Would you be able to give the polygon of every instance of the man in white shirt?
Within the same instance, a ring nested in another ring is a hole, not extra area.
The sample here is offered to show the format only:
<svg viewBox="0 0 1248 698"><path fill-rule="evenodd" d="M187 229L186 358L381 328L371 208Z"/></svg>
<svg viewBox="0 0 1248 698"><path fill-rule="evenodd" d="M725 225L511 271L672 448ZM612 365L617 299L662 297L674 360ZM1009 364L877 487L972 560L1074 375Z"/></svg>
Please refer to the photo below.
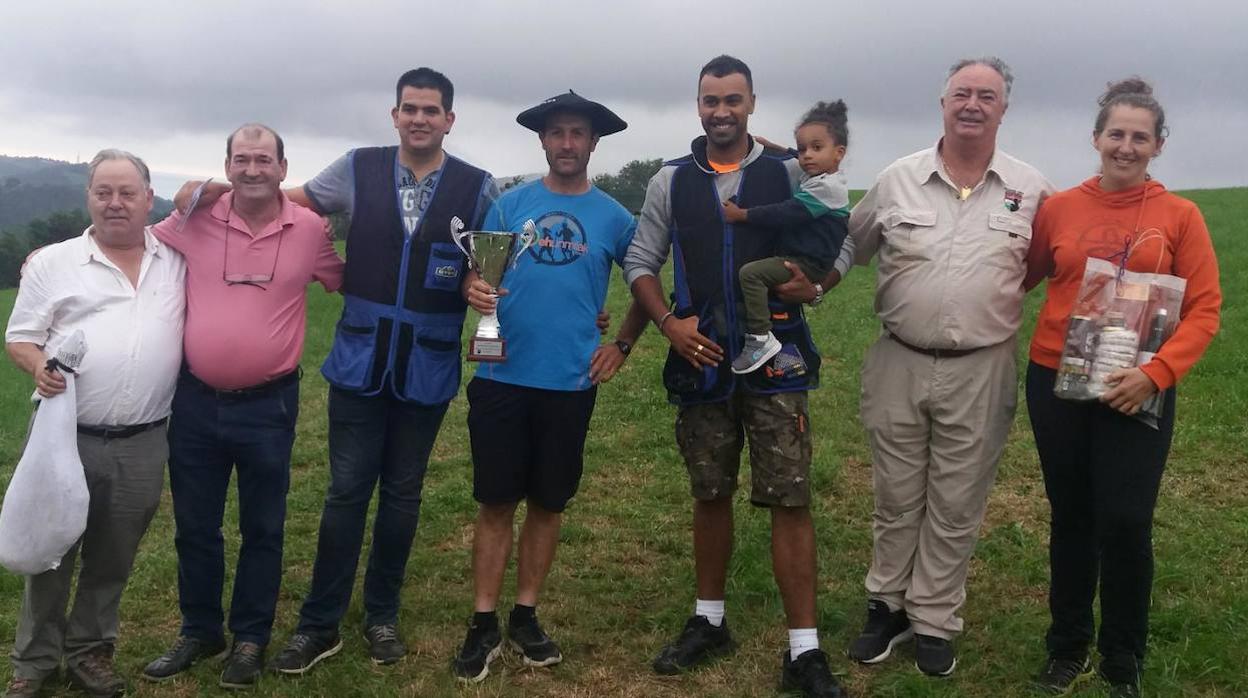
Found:
<svg viewBox="0 0 1248 698"><path fill-rule="evenodd" d="M76 376L79 451L91 497L86 531L54 570L28 577L12 655L15 670L5 696L33 696L64 659L72 682L92 696L124 695L126 684L116 672L112 660L118 627L118 607L140 541L159 503L167 451L165 429L182 355L185 265L181 255L158 242L145 228L153 203L149 170L140 158L119 150L102 150L89 165L87 205L93 225L80 236L39 250L27 263L5 336L7 353L18 366L33 376L38 394L49 398L66 390L65 377L47 361L75 330L82 330L88 347ZM75 564L81 551L82 563L72 609L66 615Z"/></svg>

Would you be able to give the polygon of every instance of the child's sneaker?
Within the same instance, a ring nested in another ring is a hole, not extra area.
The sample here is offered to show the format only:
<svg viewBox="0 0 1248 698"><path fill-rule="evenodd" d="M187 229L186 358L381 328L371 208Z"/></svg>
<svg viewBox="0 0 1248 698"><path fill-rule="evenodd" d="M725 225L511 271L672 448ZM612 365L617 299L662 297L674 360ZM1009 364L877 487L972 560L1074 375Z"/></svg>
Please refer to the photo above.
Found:
<svg viewBox="0 0 1248 698"><path fill-rule="evenodd" d="M741 352L734 360L732 364L732 371L737 374L744 374L752 372L763 366L770 359L780 352L782 345L770 331L765 335L745 334L745 343Z"/></svg>

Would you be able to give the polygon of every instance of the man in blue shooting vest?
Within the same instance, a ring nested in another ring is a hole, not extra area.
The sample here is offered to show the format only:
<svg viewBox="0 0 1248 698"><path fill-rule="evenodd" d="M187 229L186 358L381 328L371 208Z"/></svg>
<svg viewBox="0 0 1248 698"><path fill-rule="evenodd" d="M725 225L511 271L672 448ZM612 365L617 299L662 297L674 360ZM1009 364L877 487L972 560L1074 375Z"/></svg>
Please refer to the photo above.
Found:
<svg viewBox="0 0 1248 698"><path fill-rule="evenodd" d="M301 188L287 193L291 199L324 214L345 213L350 219L343 290L345 307L322 372L329 383L329 440L331 480L323 511L311 588L302 607L298 627L272 666L281 673L301 674L342 648L338 625L348 607L361 551L369 504L375 487L380 491L364 585L364 634L374 664L391 664L407 653L397 627L400 591L419 513L423 480L436 434L460 382L460 336L467 306L460 290L467 262L450 237L450 220L457 216L471 229L478 227L498 191L491 175L446 153L441 144L454 123L452 82L429 67L406 72L398 81L392 119L399 136L398 146L360 148L349 151Z"/></svg>
<svg viewBox="0 0 1248 698"><path fill-rule="evenodd" d="M726 577L732 548L732 502L744 440L749 438L752 482L751 502L771 511L773 566L789 627L789 648L783 659L782 688L818 698L843 696L818 645L816 626L816 561L809 483L812 450L807 407L807 390L817 387L820 359L799 305L771 301L774 330L783 347L779 354L761 369L746 375L733 374L725 357L737 354L742 335L742 299L737 272L744 263L774 254L777 236L746 223L730 224L723 219L721 202L733 197L742 208L778 202L792 196L802 170L790 155L767 151L746 132L755 101L749 67L739 59L721 55L704 66L699 77L698 108L705 134L692 142L692 153L667 163L650 181L637 230L625 260L625 273L633 294L672 345L662 375L671 402L677 405L676 438L690 477L694 505L693 534L697 596L694 613L677 639L661 651L652 666L658 674L675 674L732 651L735 646L724 617ZM669 309L657 276L670 251L673 258L674 306ZM847 242L835 265L843 274L852 260L852 244ZM844 218L829 216L818 219L827 225L845 226Z"/></svg>

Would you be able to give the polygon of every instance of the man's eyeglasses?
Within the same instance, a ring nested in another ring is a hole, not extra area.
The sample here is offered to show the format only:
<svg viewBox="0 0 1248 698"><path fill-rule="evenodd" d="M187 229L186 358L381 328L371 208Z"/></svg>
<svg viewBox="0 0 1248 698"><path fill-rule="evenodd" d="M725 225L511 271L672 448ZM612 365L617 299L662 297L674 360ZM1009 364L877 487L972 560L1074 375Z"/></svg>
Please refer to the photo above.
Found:
<svg viewBox="0 0 1248 698"><path fill-rule="evenodd" d="M225 233L223 267L223 280L228 286L239 285L249 285L267 291L267 287L262 285L272 281L275 274L277 261L279 257L283 238L283 230L277 233L278 241L277 248L274 253L272 267L268 273L253 273L233 272L229 271L229 240L231 236L228 221L224 221Z"/></svg>

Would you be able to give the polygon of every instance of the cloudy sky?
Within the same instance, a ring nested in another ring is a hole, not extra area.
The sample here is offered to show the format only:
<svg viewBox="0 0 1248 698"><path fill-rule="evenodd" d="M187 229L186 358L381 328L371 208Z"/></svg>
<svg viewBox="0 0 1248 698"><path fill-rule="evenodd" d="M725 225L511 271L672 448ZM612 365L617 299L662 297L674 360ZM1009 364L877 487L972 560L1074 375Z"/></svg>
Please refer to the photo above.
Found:
<svg viewBox="0 0 1248 698"><path fill-rule="evenodd" d="M948 65L962 55L1000 54L1017 76L1000 146L1037 166L1062 188L1092 173L1098 162L1089 140L1097 96L1109 80L1137 73L1153 82L1171 127L1171 138L1152 172L1172 188L1248 185L1248 4L1240 0L1050 0L1034 3L959 0L849 3L824 0L762 3L745 0L692 3L657 0L366 1L276 2L221 0L202 2L2 0L0 15L0 153L85 161L103 146L134 150L162 173L221 176L225 135L241 122L257 120L273 125L286 138L291 183L307 180L350 146L396 142L389 115L395 79L406 69L426 64L444 72L456 83L456 124L446 143L448 150L499 175L545 170L536 137L513 122L519 110L570 88L609 105L631 124L626 132L602 140L590 172L614 171L630 159L677 156L700 131L695 109L696 73L704 61L725 51L752 65L758 102L750 131L788 141L799 113L818 99L844 98L850 107L851 143L846 168L852 186L865 187L890 160L934 143L939 134L938 94Z"/></svg>

